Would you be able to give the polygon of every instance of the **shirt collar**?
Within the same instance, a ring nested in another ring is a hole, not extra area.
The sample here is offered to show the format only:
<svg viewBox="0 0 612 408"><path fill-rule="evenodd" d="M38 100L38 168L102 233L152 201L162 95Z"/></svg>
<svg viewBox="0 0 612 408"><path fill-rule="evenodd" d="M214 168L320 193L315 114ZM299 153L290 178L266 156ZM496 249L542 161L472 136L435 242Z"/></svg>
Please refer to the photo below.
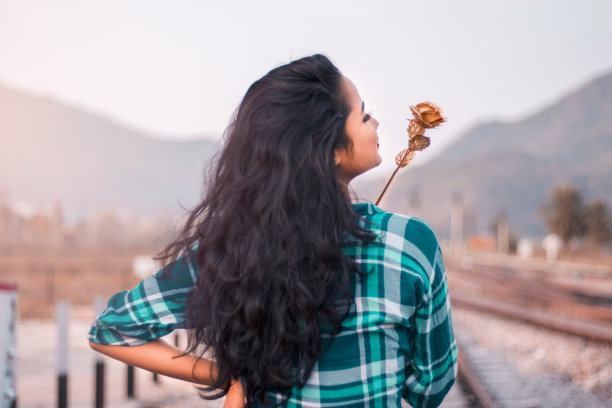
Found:
<svg viewBox="0 0 612 408"><path fill-rule="evenodd" d="M352 208L357 214L361 216L372 215L374 214L384 212L380 208L371 203L367 202L364 202L360 203L356 203L352 204Z"/></svg>

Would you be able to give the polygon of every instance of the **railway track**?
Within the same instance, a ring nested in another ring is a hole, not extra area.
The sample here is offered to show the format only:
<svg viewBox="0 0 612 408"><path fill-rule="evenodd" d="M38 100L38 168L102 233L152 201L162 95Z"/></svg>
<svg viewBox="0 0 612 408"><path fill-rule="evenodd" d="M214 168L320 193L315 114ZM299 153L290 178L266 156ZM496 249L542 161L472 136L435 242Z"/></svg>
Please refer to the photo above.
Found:
<svg viewBox="0 0 612 408"><path fill-rule="evenodd" d="M454 306L463 306L516 319L533 325L542 326L584 338L612 344L612 293L607 293L606 289L589 287L582 282L579 286L558 279L558 274L542 268L532 270L516 263L512 267L492 263L478 264L458 259L447 259L446 264L452 302ZM504 407L530 408L551 406L534 385L522 379L508 362L498 354L478 348L468 334L456 329L457 340L460 348L459 363L460 380L455 387L461 398L448 400L448 407L455 408L478 406L487 408ZM566 276L571 272L565 271Z"/></svg>
<svg viewBox="0 0 612 408"><path fill-rule="evenodd" d="M586 408L612 408L612 378L607 376L612 366L612 347L609 343L588 341L581 338L550 330L542 329L537 326L514 319L500 318L491 313L470 308L454 307L453 320L457 340L461 351L466 355L478 382L486 393L499 407ZM460 373L466 364L460 360ZM491 406L481 402L472 406Z"/></svg>
<svg viewBox="0 0 612 408"><path fill-rule="evenodd" d="M459 386L467 396L468 407L495 408L539 408L544 406L537 389L521 376L503 355L480 347L473 342L468 333L456 332L460 347L459 358Z"/></svg>
<svg viewBox="0 0 612 408"><path fill-rule="evenodd" d="M456 330L456 335L459 342L459 350L458 361L459 369L457 381L439 408L541 408L546 406L538 392L537 386L531 384L519 374L503 355L483 348L477 345L465 330ZM409 404L403 403L403 408L409 408Z"/></svg>
<svg viewBox="0 0 612 408"><path fill-rule="evenodd" d="M532 274L540 274L545 276L553 274L560 277L575 277L587 279L609 279L612 275L612 265L585 263L569 262L561 260L551 263L544 259L532 258L526 259L515 256L506 255L502 255L498 253L476 252L457 252L445 252L445 261L470 258L480 265L494 266L498 267L502 266L516 270L526 269Z"/></svg>
<svg viewBox="0 0 612 408"><path fill-rule="evenodd" d="M540 271L534 272L524 269L516 269L491 265L479 265L451 260L446 264L452 302L456 305L460 305L498 314L594 340L612 343L612 295L605 296L600 292L583 287L554 281L549 273L544 274Z"/></svg>

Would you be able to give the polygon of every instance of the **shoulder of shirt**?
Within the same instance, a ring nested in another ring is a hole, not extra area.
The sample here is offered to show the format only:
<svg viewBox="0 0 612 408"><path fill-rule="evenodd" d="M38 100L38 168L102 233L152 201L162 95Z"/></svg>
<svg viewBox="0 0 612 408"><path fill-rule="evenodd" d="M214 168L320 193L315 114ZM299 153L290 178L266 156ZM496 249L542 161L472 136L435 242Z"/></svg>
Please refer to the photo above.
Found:
<svg viewBox="0 0 612 408"><path fill-rule="evenodd" d="M384 219L393 221L393 226L398 226L405 225L409 223L424 234L434 234L432 230L426 222L418 218L398 213L389 212L382 209L369 202L363 202L352 204L353 210L361 217L370 220L378 219L382 220Z"/></svg>
<svg viewBox="0 0 612 408"><path fill-rule="evenodd" d="M398 213L388 212L378 207L371 203L365 202L352 205L353 210L362 218L366 221L364 226L376 233L391 233L402 237L413 242L419 246L424 246L429 247L435 251L438 247L438 241L432 229L421 219Z"/></svg>

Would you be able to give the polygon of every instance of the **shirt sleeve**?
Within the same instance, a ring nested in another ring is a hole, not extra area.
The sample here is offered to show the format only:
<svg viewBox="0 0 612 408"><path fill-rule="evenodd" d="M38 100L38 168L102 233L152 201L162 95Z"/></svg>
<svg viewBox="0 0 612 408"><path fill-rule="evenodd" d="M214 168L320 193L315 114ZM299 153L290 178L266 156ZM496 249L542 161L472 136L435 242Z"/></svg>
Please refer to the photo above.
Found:
<svg viewBox="0 0 612 408"><path fill-rule="evenodd" d="M117 293L110 298L106 309L97 315L90 329L88 339L94 343L110 345L126 345L133 346L145 344L170 333L175 329L184 328L186 301L197 281L197 271L195 259L195 255L192 251L189 255L184 255L141 282L133 289Z"/></svg>
<svg viewBox="0 0 612 408"><path fill-rule="evenodd" d="M426 227L427 233L424 237L425 242L429 241L432 245L423 250L425 261L421 262L424 272L422 298L418 300L417 306L413 321L413 328L410 340L411 345L410 350L411 354L407 360L405 388L403 397L414 407L438 407L454 383L457 373L457 346L454 336L451 319L451 308L448 293L448 286L441 251L433 232L424 224L420 224Z"/></svg>

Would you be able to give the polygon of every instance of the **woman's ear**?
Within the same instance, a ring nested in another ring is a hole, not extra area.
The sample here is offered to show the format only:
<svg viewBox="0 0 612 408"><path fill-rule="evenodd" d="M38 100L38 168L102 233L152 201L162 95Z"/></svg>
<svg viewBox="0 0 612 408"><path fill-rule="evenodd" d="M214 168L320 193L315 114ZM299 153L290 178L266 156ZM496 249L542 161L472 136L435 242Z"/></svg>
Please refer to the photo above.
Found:
<svg viewBox="0 0 612 408"><path fill-rule="evenodd" d="M334 151L334 162L337 167L341 162L343 162L347 154L347 149L345 148L339 148Z"/></svg>

